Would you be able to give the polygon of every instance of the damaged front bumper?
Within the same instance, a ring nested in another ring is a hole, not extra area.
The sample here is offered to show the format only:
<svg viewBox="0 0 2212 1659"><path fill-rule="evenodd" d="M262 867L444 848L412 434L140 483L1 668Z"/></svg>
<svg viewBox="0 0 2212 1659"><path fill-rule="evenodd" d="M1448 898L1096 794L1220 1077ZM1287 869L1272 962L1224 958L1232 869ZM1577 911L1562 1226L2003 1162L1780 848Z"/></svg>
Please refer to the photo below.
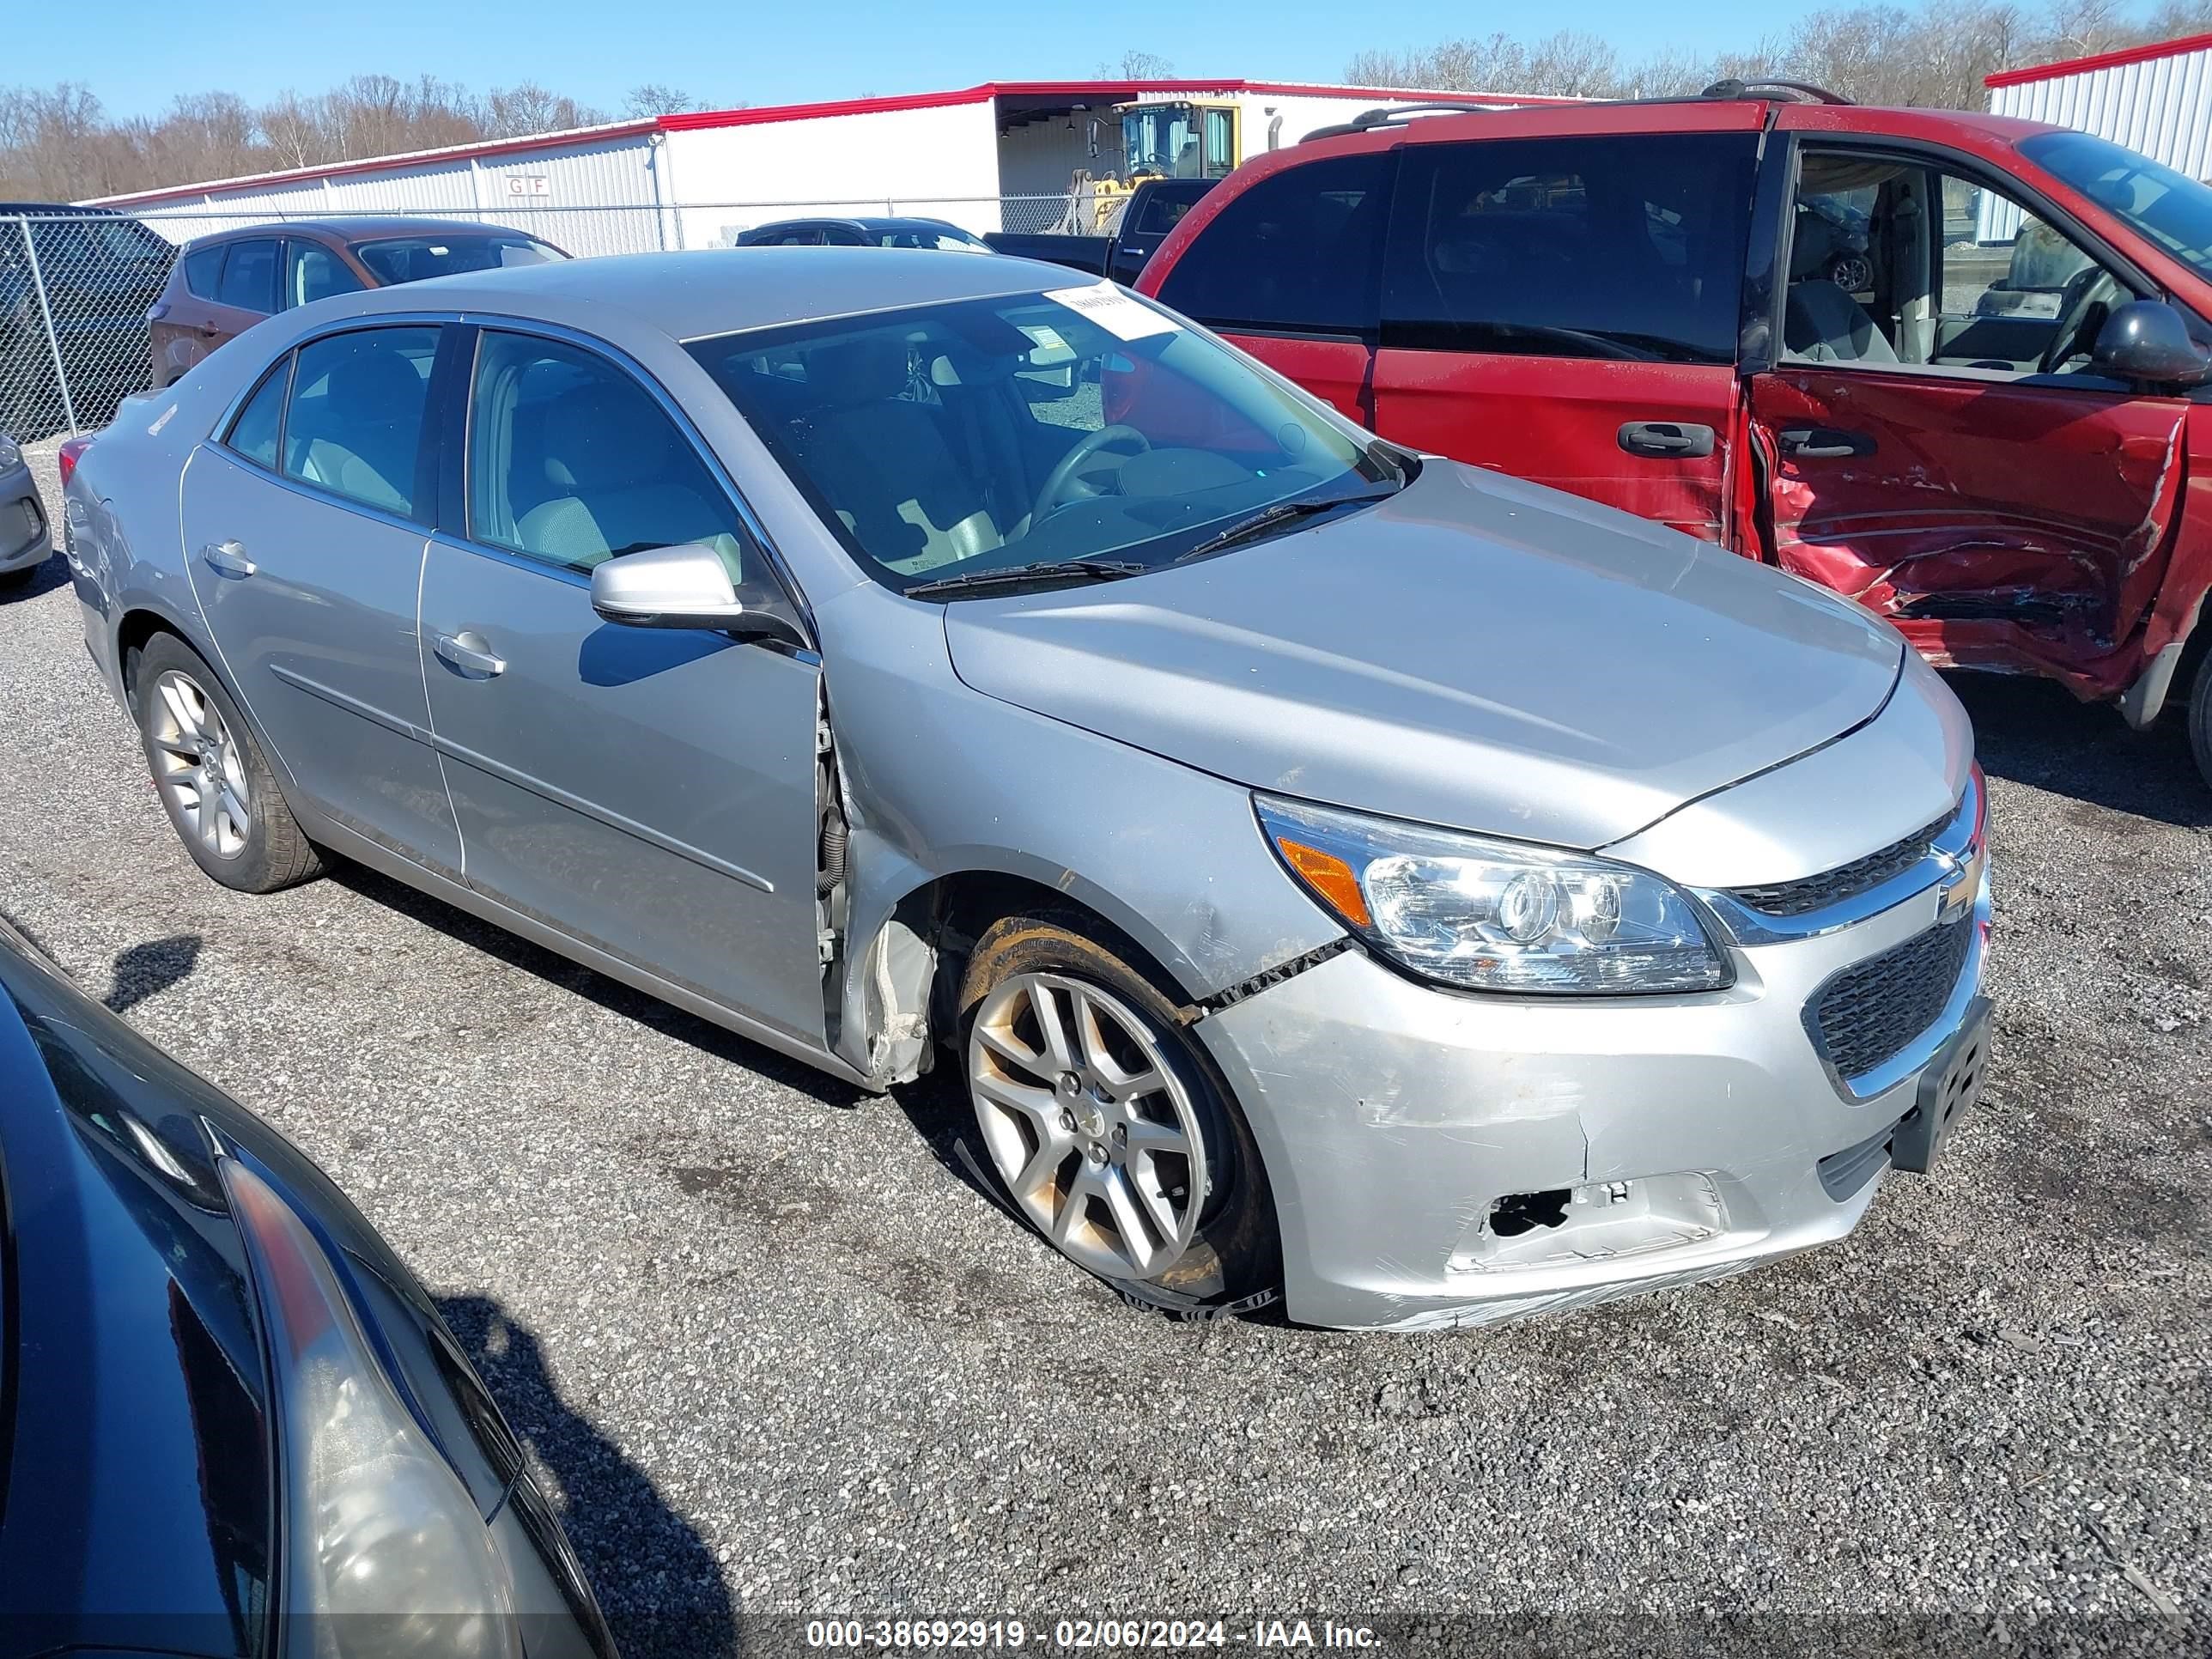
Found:
<svg viewBox="0 0 2212 1659"><path fill-rule="evenodd" d="M1853 926L1818 936L1729 950L1737 976L1729 990L1699 996L1597 1000L1470 996L1435 989L1349 950L1194 1024L1246 1112L1270 1171L1282 1236L1286 1311L1301 1323L1419 1330L1471 1325L1717 1278L1850 1233L1881 1188L1892 1130L1916 1109L1923 1075L1943 1064L1958 1034L1978 1017L1990 910L1986 870L1978 870L1972 907L1961 916L1960 891L1931 888ZM1826 1061L1804 1014L1831 981L1945 925L1972 930L1942 1012L1875 1073L1847 1079Z"/></svg>

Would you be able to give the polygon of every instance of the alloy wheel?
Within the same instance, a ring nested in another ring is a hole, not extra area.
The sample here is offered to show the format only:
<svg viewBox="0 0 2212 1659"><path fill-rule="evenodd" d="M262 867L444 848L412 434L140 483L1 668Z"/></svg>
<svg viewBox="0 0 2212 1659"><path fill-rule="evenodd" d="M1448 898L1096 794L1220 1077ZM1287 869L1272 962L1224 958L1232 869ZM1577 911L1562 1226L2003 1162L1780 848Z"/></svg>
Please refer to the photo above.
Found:
<svg viewBox="0 0 2212 1659"><path fill-rule="evenodd" d="M1024 1215L1066 1255L1103 1277L1145 1279L1172 1264L1192 1243L1208 1188L1205 1144L1189 1095L1146 1020L1108 992L1073 976L1024 972L994 987L978 1008L967 1048L968 1080L981 1134L998 1173Z"/></svg>
<svg viewBox="0 0 2212 1659"><path fill-rule="evenodd" d="M171 669L161 674L153 687L149 731L157 784L185 830L217 858L235 859L245 850L252 830L251 794L240 746L205 690L186 673Z"/></svg>

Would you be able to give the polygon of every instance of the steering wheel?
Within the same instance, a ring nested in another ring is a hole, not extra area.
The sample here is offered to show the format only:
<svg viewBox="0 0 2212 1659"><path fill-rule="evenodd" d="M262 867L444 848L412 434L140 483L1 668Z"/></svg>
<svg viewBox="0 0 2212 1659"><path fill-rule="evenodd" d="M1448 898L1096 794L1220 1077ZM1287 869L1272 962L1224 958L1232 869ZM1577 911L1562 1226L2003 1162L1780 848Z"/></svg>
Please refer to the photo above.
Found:
<svg viewBox="0 0 2212 1659"><path fill-rule="evenodd" d="M2094 346L2094 338L2085 338L2102 319L2098 311L2105 298L2100 288L2113 281L2100 267L2093 264L2075 274L2061 292L2057 327L2038 366L2039 374L2054 374L2075 355Z"/></svg>
<svg viewBox="0 0 2212 1659"><path fill-rule="evenodd" d="M1152 447L1145 434L1127 424L1111 423L1084 435L1051 470L1039 490L1032 519L1040 520L1057 507L1074 501L1095 498L1105 493L1082 483L1077 476L1084 465L1103 450L1128 447L1133 453L1148 452Z"/></svg>

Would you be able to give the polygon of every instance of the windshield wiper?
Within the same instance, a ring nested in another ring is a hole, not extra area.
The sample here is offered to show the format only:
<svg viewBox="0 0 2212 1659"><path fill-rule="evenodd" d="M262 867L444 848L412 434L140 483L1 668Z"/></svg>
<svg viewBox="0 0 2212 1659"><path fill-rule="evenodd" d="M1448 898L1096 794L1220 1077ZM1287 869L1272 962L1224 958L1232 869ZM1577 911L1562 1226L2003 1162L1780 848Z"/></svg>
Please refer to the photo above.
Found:
<svg viewBox="0 0 2212 1659"><path fill-rule="evenodd" d="M1186 562L1264 536L1302 519L1345 507L1368 504L1395 493L1395 489L1322 499L1294 500L1279 502L1232 525L1178 556L1172 563Z"/></svg>
<svg viewBox="0 0 2212 1659"><path fill-rule="evenodd" d="M1073 558L969 572L919 583L902 590L906 597L926 599L1032 582L1073 577L1104 580L1140 574L1152 567L1138 562L1094 558Z"/></svg>

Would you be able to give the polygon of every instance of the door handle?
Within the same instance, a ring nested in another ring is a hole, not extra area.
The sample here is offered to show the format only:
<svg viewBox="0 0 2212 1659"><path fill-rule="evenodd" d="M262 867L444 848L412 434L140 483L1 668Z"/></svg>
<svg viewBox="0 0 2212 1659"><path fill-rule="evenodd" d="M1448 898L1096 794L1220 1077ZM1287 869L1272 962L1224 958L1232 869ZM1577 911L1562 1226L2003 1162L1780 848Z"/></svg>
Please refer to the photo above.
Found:
<svg viewBox="0 0 2212 1659"><path fill-rule="evenodd" d="M1875 439L1865 433L1825 428L1798 428L1782 430L1778 434L1778 448L1783 456L1804 459L1840 459L1875 454L1877 447Z"/></svg>
<svg viewBox="0 0 2212 1659"><path fill-rule="evenodd" d="M242 544L234 539L208 544L202 550L203 560L213 569L224 575L243 579L255 574L257 567L246 555Z"/></svg>
<svg viewBox="0 0 2212 1659"><path fill-rule="evenodd" d="M1618 446L1630 454L1657 459L1700 459L1711 456L1715 446L1715 430L1708 425L1663 421L1634 421L1621 425L1617 434Z"/></svg>
<svg viewBox="0 0 2212 1659"><path fill-rule="evenodd" d="M487 641L471 630L457 635L436 635L433 646L435 654L447 665L465 674L490 678L504 672L507 662L490 649Z"/></svg>

